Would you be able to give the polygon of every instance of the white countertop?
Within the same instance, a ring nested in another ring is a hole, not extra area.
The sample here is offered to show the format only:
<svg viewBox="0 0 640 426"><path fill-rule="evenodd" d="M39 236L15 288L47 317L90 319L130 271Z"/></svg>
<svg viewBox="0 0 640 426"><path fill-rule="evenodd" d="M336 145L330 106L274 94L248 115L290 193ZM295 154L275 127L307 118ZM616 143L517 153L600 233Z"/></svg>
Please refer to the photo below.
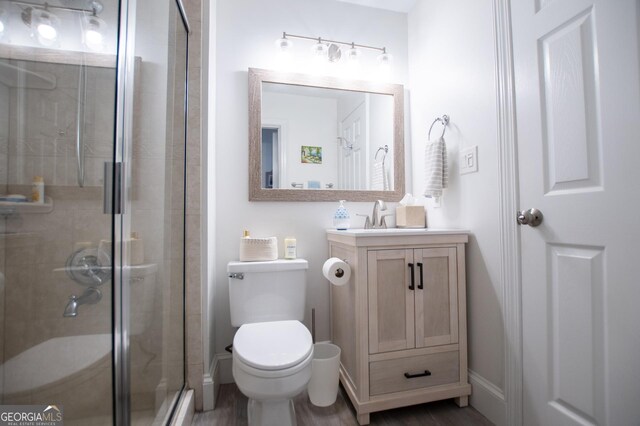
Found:
<svg viewBox="0 0 640 426"><path fill-rule="evenodd" d="M329 234L342 235L348 235L357 237L376 236L391 236L395 235L412 236L416 235L420 236L429 235L439 235L462 234L469 234L470 230L460 229L432 228L388 228L384 229L350 229L344 230L328 229L325 231Z"/></svg>

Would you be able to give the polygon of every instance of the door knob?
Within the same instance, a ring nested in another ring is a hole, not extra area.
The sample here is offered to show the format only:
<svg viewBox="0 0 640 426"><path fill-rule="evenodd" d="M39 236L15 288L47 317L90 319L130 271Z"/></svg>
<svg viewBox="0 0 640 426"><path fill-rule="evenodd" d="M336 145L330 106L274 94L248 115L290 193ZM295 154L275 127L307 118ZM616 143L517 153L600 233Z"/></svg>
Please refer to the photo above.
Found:
<svg viewBox="0 0 640 426"><path fill-rule="evenodd" d="M528 225L532 227L536 227L543 222L543 215L541 211L534 208L530 208L532 209L519 211L517 214L517 220L518 224L523 225Z"/></svg>

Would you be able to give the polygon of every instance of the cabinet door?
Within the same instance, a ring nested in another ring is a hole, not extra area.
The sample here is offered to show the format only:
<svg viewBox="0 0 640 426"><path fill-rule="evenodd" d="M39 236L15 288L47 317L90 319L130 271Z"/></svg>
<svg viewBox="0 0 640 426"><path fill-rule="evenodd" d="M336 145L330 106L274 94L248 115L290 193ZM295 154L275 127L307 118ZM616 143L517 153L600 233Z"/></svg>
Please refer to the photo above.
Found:
<svg viewBox="0 0 640 426"><path fill-rule="evenodd" d="M414 323L414 291L410 289L411 281L411 274L409 264L413 262L413 250L373 250L368 252L369 328L369 345L370 353L374 353L407 349L415 347Z"/></svg>
<svg viewBox="0 0 640 426"><path fill-rule="evenodd" d="M422 347L455 343L458 343L458 326L457 261L455 248L434 248L432 249L415 249L414 254L414 260L416 267L415 318L416 347Z"/></svg>

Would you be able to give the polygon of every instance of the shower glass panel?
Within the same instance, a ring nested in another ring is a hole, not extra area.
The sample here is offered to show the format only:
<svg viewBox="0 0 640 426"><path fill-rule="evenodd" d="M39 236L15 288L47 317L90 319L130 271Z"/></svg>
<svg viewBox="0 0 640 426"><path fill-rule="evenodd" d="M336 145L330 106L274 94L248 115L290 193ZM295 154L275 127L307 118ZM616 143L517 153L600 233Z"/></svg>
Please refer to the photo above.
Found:
<svg viewBox="0 0 640 426"><path fill-rule="evenodd" d="M0 1L0 230L0 405L38 405L61 410L65 425L166 424L184 387L184 254L187 31L177 1L58 0ZM44 199L32 202L32 189L41 176L44 181ZM38 21L44 12L48 14L52 26L40 33Z"/></svg>
<svg viewBox="0 0 640 426"><path fill-rule="evenodd" d="M95 11L86 9L88 2L49 2L48 13L56 16L49 32L38 33L37 15L44 11L44 1L27 3L0 1L3 30L0 34L0 205L0 404L56 406L55 410L61 410L66 425L113 424L112 243L114 217L103 209L103 185L112 185L103 178L104 164L114 162L116 83L116 54L119 2L104 0L96 14L103 24L90 47L84 35L87 20ZM32 202L32 184L38 175L44 182L44 199Z"/></svg>
<svg viewBox="0 0 640 426"><path fill-rule="evenodd" d="M158 423L170 416L184 384L184 281L185 177L187 45L187 32L177 3L173 1L138 0L135 5L135 49L126 55L133 68L132 90L128 90L134 112L123 147L125 210L123 216L123 264L130 277L124 279L123 296L129 293L129 305L123 307L124 323L129 335L129 375L131 420L134 425Z"/></svg>

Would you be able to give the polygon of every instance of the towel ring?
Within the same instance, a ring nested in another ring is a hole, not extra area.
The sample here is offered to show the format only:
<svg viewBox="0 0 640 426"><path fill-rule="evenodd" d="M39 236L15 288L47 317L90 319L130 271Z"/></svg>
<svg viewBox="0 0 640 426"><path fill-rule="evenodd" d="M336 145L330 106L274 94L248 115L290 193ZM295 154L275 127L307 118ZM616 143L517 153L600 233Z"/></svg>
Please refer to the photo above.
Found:
<svg viewBox="0 0 640 426"><path fill-rule="evenodd" d="M448 125L450 118L449 116L445 114L441 117L436 118L432 123L429 129L428 134L428 139L431 140L430 134L431 134L432 129L436 122L441 122L443 126L443 128L442 133L440 138L443 138L444 135L446 130L446 126Z"/></svg>
<svg viewBox="0 0 640 426"><path fill-rule="evenodd" d="M378 155L381 150L385 152L384 153L383 162L386 157L386 153L387 154L389 149L388 145L385 144L384 146L380 146L376 152L374 159L378 159L377 158Z"/></svg>

